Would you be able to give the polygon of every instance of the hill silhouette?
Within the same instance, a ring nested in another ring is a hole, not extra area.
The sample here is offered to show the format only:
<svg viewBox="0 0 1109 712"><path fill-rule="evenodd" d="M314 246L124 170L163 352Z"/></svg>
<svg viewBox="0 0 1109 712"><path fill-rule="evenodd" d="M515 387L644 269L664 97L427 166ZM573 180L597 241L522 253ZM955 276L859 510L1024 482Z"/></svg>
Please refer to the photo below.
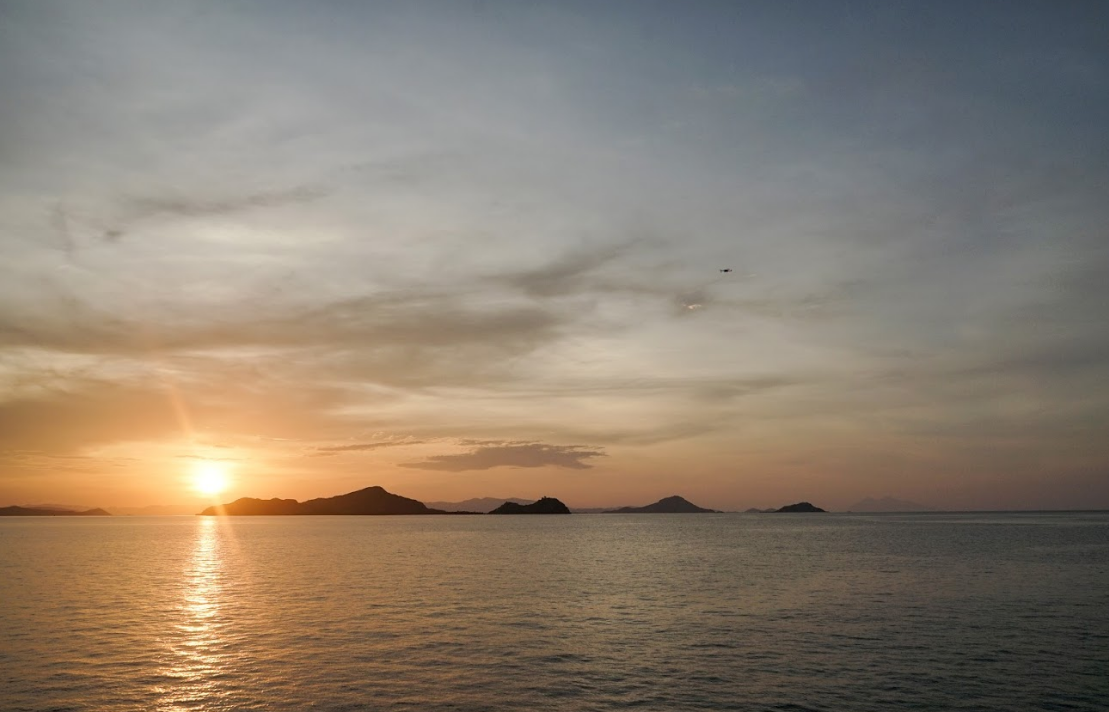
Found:
<svg viewBox="0 0 1109 712"><path fill-rule="evenodd" d="M55 503L31 503L17 506L30 509L53 510L80 511L86 511L94 508L87 505L82 505Z"/></svg>
<svg viewBox="0 0 1109 712"><path fill-rule="evenodd" d="M827 511L818 507L817 507L808 502L802 502L785 506L778 509L776 513L823 513Z"/></svg>
<svg viewBox="0 0 1109 712"><path fill-rule="evenodd" d="M111 513L99 508L95 508L83 511L76 511L68 509L55 509L33 508L17 506L0 507L0 516L112 516Z"/></svg>
<svg viewBox="0 0 1109 712"><path fill-rule="evenodd" d="M664 498L652 504L640 507L625 506L612 510L608 510L603 513L717 513L717 510L708 509L697 506L680 496L676 495Z"/></svg>
<svg viewBox="0 0 1109 712"><path fill-rule="evenodd" d="M294 515L391 515L414 514L446 514L441 510L431 509L419 501L390 493L379 486L373 486L357 491L332 497L312 499L302 503L291 499L269 499L241 498L231 503L209 507L198 514L205 516L217 516L222 515L241 516Z"/></svg>
<svg viewBox="0 0 1109 712"><path fill-rule="evenodd" d="M171 505L151 505L137 506L115 505L105 508L114 515L143 516L169 516L192 515L196 513L196 504L173 504Z"/></svg>
<svg viewBox="0 0 1109 712"><path fill-rule="evenodd" d="M493 510L490 514L570 514L570 511L564 503L557 499L548 497L544 497L530 504L523 505L512 502L506 502L499 507Z"/></svg>
<svg viewBox="0 0 1109 712"><path fill-rule="evenodd" d="M449 512L474 512L487 513L507 502L512 502L518 504L529 504L533 500L518 498L506 498L482 497L455 502L439 501L425 503L428 507Z"/></svg>

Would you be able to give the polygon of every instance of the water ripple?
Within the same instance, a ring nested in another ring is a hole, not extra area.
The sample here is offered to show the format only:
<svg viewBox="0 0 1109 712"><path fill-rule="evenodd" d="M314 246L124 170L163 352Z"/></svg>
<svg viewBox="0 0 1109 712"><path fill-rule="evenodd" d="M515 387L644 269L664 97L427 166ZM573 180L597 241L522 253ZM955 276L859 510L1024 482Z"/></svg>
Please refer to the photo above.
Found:
<svg viewBox="0 0 1109 712"><path fill-rule="evenodd" d="M547 519L474 517L346 518L145 518L0 522L0 709L7 710L614 710L1106 710L1109 690L1109 517L1102 515L977 515L780 518L764 516L581 516Z"/></svg>

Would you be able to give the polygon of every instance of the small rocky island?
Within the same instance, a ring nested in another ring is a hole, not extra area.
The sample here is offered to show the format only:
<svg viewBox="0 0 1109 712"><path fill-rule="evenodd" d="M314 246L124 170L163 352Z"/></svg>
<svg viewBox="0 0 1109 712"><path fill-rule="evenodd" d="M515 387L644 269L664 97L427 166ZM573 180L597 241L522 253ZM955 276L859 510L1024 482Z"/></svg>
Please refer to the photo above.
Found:
<svg viewBox="0 0 1109 712"><path fill-rule="evenodd" d="M653 514L660 513L718 513L718 511L697 506L680 496L676 495L664 498L652 504L640 507L627 506L603 512L607 514L614 513L649 513Z"/></svg>
<svg viewBox="0 0 1109 712"><path fill-rule="evenodd" d="M823 513L827 511L815 506L808 502L800 502L795 504L784 506L775 511L778 513Z"/></svg>
<svg viewBox="0 0 1109 712"><path fill-rule="evenodd" d="M0 507L0 516L112 516L110 512L100 508L96 508L80 511L60 509L33 508L17 506L9 506L7 507Z"/></svg>
<svg viewBox="0 0 1109 712"><path fill-rule="evenodd" d="M209 507L198 514L204 516L217 516L222 515L241 516L292 515L388 515L443 514L448 512L429 508L419 501L390 493L379 486L373 486L361 490L338 496L308 500L302 503L292 499L270 499L242 498L230 503Z"/></svg>
<svg viewBox="0 0 1109 712"><path fill-rule="evenodd" d="M557 498L543 497L537 501L530 504L519 504L512 502L506 502L488 514L571 514L569 508Z"/></svg>

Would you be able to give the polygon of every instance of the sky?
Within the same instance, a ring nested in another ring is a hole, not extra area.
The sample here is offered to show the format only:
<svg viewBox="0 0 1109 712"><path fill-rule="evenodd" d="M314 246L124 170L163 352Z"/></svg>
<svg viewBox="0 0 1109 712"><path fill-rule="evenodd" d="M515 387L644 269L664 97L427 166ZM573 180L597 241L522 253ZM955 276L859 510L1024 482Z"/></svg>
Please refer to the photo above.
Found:
<svg viewBox="0 0 1109 712"><path fill-rule="evenodd" d="M135 506L199 501L197 474L222 468L230 486L218 497L326 497L373 485L420 500L555 496L574 507L645 504L675 493L714 509L779 506L801 500L840 510L865 497L891 496L949 509L1109 508L1109 5L1102 2L333 2L0 2L0 505L48 502Z"/></svg>

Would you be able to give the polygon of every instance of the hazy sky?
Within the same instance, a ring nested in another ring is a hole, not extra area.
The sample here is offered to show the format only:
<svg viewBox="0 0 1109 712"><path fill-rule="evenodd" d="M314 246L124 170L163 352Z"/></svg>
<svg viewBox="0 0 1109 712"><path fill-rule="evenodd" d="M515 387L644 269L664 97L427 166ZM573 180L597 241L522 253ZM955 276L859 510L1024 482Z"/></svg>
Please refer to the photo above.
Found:
<svg viewBox="0 0 1109 712"><path fill-rule="evenodd" d="M421 500L553 495L574 506L645 503L676 493L714 509L777 506L805 498L832 510L885 494L947 508L1109 507L1109 3L1099 2L272 2L0 2L0 504L50 502L113 505L188 502L196 462L228 464L233 487L221 497L323 497L375 484Z"/></svg>

